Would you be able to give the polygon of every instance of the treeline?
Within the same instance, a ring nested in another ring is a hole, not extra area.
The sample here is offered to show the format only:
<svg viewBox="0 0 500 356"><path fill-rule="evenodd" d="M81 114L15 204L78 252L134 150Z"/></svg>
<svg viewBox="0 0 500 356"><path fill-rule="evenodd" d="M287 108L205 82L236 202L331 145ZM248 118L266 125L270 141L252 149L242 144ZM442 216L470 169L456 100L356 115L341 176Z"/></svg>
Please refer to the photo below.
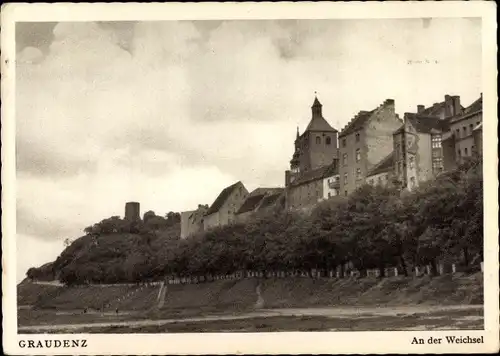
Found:
<svg viewBox="0 0 500 356"><path fill-rule="evenodd" d="M230 274L240 271L256 271L264 273L275 271L329 271L350 266L364 275L368 269L379 269L382 277L386 267L396 267L404 274L410 274L414 266L431 265L433 273L437 273L437 262L454 263L465 268L478 268L483 253L483 189L481 170L469 164L458 170L421 185L412 192L403 192L390 188L363 186L348 197L337 197L319 204L310 215L280 211L255 216L248 223L225 226L182 240L163 236L160 229L130 230L125 234L116 228L105 230L88 230L88 235L76 241L64 251L54 264L54 268L59 271L59 279L68 284L92 282L99 283L134 282L163 279L167 276L188 277ZM118 223L115 217L112 221Z"/></svg>

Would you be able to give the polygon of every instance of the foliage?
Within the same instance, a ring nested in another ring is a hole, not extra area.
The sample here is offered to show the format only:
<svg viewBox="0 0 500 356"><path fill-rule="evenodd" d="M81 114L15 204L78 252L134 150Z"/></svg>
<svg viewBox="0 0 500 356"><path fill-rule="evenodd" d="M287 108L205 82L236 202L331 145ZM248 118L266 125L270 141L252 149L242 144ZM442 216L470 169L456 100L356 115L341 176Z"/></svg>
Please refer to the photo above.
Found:
<svg viewBox="0 0 500 356"><path fill-rule="evenodd" d="M449 261L468 265L482 257L483 245L483 197L481 172L469 163L456 171L423 184L411 192L390 188L363 186L348 197L336 197L318 205L310 215L284 211L279 209L255 216L245 224L238 223L210 230L180 241L180 214L170 213L163 217L147 211L143 221L131 222L111 217L85 229L86 235L72 242L50 267L51 273L67 284L92 282L109 283L163 279L166 275L191 276L226 274L244 270L261 271L303 271L354 268L365 274L367 269L378 268L383 276L386 267L398 266L405 275L413 266L430 264L436 272L437 261ZM27 273L34 278L41 275L40 270L31 268Z"/></svg>

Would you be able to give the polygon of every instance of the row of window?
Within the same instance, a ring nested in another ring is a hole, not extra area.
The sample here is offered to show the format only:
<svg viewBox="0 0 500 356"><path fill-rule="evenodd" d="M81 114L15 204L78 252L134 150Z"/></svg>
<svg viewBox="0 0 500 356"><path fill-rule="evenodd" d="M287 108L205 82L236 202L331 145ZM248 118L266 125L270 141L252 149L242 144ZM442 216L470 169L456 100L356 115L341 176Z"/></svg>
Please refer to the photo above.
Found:
<svg viewBox="0 0 500 356"><path fill-rule="evenodd" d="M356 171L356 179L361 179L362 177L361 169L359 168L357 168ZM344 185L348 185L348 173L344 173Z"/></svg>
<svg viewBox="0 0 500 356"><path fill-rule="evenodd" d="M473 144L470 149L470 151L466 146L463 151L462 153L461 149L459 149L457 151L457 155L458 157L465 156L469 156L473 154L475 150L475 146Z"/></svg>
<svg viewBox="0 0 500 356"><path fill-rule="evenodd" d="M356 142L360 142L360 133L356 133L355 136L355 140ZM347 142L346 140L348 139L344 138L342 140L342 147L346 147L347 146Z"/></svg>
<svg viewBox="0 0 500 356"><path fill-rule="evenodd" d="M377 184L380 185L384 182L387 181L387 176L385 175L383 176L379 176L377 180ZM374 179L371 179L367 182L371 185L374 185L375 183Z"/></svg>
<svg viewBox="0 0 500 356"><path fill-rule="evenodd" d="M441 148L442 146L442 136L440 134L436 134L431 136L431 142L432 148Z"/></svg>
<svg viewBox="0 0 500 356"><path fill-rule="evenodd" d="M361 159L361 151L358 147L355 152L355 156L356 162L359 162ZM342 158L343 166L347 166L348 162L348 154L346 153L344 153Z"/></svg>
<svg viewBox="0 0 500 356"><path fill-rule="evenodd" d="M462 126L462 137L460 128L458 128L455 130L456 136L456 138L465 137L472 134L474 126L473 122L472 124L471 122L468 127L466 125ZM480 125L480 121L478 121L477 120L476 125Z"/></svg>
<svg viewBox="0 0 500 356"><path fill-rule="evenodd" d="M434 173L437 173L443 171L443 161L442 157L433 157L432 160L432 168Z"/></svg>

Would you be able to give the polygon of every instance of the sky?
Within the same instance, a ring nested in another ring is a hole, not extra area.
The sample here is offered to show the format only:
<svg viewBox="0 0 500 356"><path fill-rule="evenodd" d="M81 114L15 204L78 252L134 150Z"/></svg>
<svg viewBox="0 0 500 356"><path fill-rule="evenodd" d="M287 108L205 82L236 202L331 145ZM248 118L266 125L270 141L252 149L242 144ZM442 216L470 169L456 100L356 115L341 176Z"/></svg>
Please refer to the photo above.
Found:
<svg viewBox="0 0 500 356"><path fill-rule="evenodd" d="M323 106L323 115L339 132L359 110L373 110L387 98L395 99L396 113L415 112L418 104L429 105L444 100L444 94L460 95L463 106L471 104L481 94L481 23L479 19L448 19L232 21L205 21L16 23L16 154L17 176L17 281L22 280L27 269L54 260L64 248L63 241L81 236L83 228L110 216L123 214L126 201L140 201L142 213L151 210L160 215L173 211L193 210L199 204L211 204L223 188L239 180L250 190L260 187L284 186L284 170L289 168L297 126L302 131L310 120L315 91Z"/></svg>

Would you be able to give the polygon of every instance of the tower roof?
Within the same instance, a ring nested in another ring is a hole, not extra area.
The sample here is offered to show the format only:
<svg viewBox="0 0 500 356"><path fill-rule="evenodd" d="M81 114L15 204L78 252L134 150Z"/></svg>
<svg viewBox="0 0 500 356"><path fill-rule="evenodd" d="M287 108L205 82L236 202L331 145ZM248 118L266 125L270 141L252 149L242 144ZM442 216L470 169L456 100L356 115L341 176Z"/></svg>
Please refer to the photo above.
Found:
<svg viewBox="0 0 500 356"><path fill-rule="evenodd" d="M312 106L312 117L305 131L313 131L334 132L338 132L326 121L322 115L322 105L319 101L316 96Z"/></svg>

